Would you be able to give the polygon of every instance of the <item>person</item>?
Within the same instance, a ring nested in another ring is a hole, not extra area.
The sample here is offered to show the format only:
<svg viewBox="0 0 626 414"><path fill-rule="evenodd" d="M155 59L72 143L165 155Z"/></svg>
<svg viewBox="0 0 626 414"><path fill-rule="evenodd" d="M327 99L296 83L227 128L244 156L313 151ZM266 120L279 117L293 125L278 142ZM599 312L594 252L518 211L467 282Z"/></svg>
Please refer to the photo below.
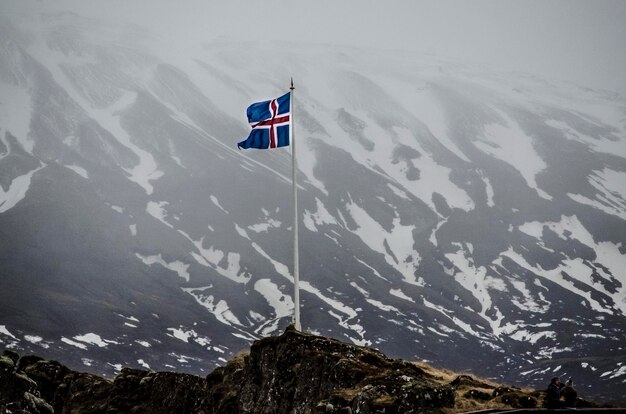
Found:
<svg viewBox="0 0 626 414"><path fill-rule="evenodd" d="M560 381L560 377L553 377L548 387L546 397L546 408L551 409L561 408L561 400L560 402L561 394L561 389L563 388L563 384Z"/></svg>
<svg viewBox="0 0 626 414"><path fill-rule="evenodd" d="M564 406L568 408L574 408L576 404L577 396L577 392L574 388L572 379L570 378L566 383L565 387L562 389L561 394L564 400Z"/></svg>

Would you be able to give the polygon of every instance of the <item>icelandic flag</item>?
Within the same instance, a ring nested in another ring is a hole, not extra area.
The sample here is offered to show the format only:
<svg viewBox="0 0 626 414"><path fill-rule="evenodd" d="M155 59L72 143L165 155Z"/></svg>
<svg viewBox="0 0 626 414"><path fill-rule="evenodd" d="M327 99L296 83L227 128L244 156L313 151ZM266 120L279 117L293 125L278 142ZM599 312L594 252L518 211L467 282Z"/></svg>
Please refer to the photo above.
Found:
<svg viewBox="0 0 626 414"><path fill-rule="evenodd" d="M288 146L290 143L289 128L291 120L290 113L290 94L289 92L277 98L266 101L254 103L247 108L247 114L248 120L252 129L247 139L238 143L238 148L251 148L264 149Z"/></svg>

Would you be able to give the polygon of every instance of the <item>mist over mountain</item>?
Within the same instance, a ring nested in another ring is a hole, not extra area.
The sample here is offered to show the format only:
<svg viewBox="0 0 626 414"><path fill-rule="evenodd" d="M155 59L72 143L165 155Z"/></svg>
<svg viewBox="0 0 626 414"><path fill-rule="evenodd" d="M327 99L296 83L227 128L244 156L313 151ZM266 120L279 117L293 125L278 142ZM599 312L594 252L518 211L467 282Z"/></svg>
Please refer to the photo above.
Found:
<svg viewBox="0 0 626 414"><path fill-rule="evenodd" d="M135 26L118 26L68 13L38 15L20 22L0 17L0 342L3 347L62 360L73 368L110 376L125 366L206 374L259 338L279 334L290 323L293 310L292 265L291 155L288 149L238 151L236 143L247 136L246 105L284 93L294 76L300 219L301 318L303 330L377 348L391 355L541 388L552 375L573 376L582 394L602 399L625 398L614 393L626 380L626 103L620 95L564 83L559 85L524 73L503 73L427 55L310 44L275 45L225 41L172 50L153 33Z"/></svg>

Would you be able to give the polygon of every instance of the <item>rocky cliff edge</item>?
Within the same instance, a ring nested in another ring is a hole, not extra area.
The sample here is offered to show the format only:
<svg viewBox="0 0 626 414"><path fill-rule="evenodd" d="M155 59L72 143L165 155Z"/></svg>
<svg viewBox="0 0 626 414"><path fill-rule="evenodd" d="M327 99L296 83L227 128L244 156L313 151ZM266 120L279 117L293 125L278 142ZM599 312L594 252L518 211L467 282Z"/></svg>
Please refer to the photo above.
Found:
<svg viewBox="0 0 626 414"><path fill-rule="evenodd" d="M54 413L148 413L249 414L282 413L405 413L435 412L448 413L489 408L531 408L541 405L542 397L540 392L498 385L469 376L434 370L426 365L389 358L375 350L288 329L282 335L255 341L248 353L236 356L224 366L216 369L205 378L180 373L158 372L125 368L112 380L86 373L75 372L55 361L48 361L36 356L21 356L7 349L0 359L0 414L17 413L49 414Z"/></svg>

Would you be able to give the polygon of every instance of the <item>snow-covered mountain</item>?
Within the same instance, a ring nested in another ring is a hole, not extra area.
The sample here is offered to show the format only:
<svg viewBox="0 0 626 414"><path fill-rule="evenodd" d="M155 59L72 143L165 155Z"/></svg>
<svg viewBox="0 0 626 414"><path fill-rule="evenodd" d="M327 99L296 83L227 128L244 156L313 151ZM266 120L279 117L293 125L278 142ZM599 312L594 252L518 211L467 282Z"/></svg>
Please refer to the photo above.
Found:
<svg viewBox="0 0 626 414"><path fill-rule="evenodd" d="M62 359L75 368L112 375L122 365L207 373L259 337L280 333L290 321L293 308L291 268L291 162L289 149L239 151L235 145L249 133L244 111L248 104L287 92L291 75L296 80L295 115L298 142L302 329L371 346L393 355L543 388L552 375L574 376L583 395L616 399L615 389L626 383L626 101L616 94L547 81L519 73L500 73L431 56L318 45L215 42L183 50L169 49L161 39L138 27L118 27L70 14L41 15L19 22L2 19L0 26L0 340L2 346Z"/></svg>

